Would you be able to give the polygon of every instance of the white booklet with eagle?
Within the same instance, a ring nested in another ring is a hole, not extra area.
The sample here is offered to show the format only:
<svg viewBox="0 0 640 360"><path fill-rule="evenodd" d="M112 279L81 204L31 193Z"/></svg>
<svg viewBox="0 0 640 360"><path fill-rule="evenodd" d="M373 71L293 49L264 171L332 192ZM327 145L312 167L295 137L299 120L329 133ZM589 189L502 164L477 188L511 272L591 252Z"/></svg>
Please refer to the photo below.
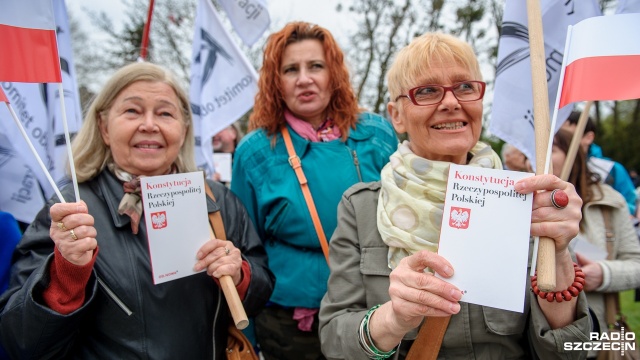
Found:
<svg viewBox="0 0 640 360"><path fill-rule="evenodd" d="M514 189L514 185L519 179L535 175L531 173L499 170L451 164L449 173L438 253L449 261L454 266L454 276L446 280L464 291L461 301L475 304L519 312L523 312L526 287L531 213L532 209L532 194L519 194Z"/></svg>
<svg viewBox="0 0 640 360"><path fill-rule="evenodd" d="M204 177L202 172L193 172L141 178L141 190L151 262L153 280L155 285L195 274L193 268L197 260L196 256L197 252L204 243L209 240L209 226L204 183Z"/></svg>

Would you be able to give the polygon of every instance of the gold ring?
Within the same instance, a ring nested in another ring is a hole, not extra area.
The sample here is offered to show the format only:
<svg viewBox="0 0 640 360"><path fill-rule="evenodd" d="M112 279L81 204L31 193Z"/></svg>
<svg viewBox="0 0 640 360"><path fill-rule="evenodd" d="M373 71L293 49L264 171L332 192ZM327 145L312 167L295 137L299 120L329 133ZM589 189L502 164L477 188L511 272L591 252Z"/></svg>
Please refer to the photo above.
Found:
<svg viewBox="0 0 640 360"><path fill-rule="evenodd" d="M228 255L229 255L230 251L229 249L225 247L224 250L225 250L225 254Z"/></svg>
<svg viewBox="0 0 640 360"><path fill-rule="evenodd" d="M59 222L58 221L57 226L60 230L65 231L67 230L64 224L62 223L64 222Z"/></svg>
<svg viewBox="0 0 640 360"><path fill-rule="evenodd" d="M78 238L75 234L73 229L71 229L70 232L71 238L74 240L78 240Z"/></svg>

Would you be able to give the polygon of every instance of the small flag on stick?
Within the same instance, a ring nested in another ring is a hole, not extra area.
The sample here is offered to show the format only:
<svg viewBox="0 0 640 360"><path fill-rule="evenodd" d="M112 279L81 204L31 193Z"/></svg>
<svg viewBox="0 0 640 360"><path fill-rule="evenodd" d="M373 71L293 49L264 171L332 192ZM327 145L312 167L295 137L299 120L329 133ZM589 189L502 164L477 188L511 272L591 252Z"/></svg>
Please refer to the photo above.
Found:
<svg viewBox="0 0 640 360"><path fill-rule="evenodd" d="M590 18L582 21L570 28L567 40L568 44L567 57L559 108L573 102L591 100L626 100L640 98L640 42L627 40L640 33L640 13L627 13Z"/></svg>
<svg viewBox="0 0 640 360"><path fill-rule="evenodd" d="M0 13L0 80L14 82L58 83L62 82L56 38L56 27L52 5L50 0L21 0L19 1L3 1Z"/></svg>

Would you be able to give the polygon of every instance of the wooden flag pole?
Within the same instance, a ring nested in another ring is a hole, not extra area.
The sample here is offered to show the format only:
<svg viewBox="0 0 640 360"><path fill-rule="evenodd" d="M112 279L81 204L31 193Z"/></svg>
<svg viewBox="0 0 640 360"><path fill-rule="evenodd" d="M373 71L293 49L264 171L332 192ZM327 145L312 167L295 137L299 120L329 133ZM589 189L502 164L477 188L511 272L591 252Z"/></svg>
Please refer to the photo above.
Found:
<svg viewBox="0 0 640 360"><path fill-rule="evenodd" d="M575 161L576 155L582 139L589 114L593 101L587 101L585 107L582 112L575 129L570 146L567 152L566 158L563 166L560 178L565 181L567 181L569 177L572 168Z"/></svg>
<svg viewBox="0 0 640 360"><path fill-rule="evenodd" d="M542 19L539 0L527 0L527 8L530 54L533 92L534 127L535 131L536 155L536 175L544 174L546 155L550 130L549 107L543 32L542 25ZM555 254L555 245L553 239L546 237L540 237L539 241L537 259L537 276L538 286L541 290L546 292L555 290L556 283Z"/></svg>

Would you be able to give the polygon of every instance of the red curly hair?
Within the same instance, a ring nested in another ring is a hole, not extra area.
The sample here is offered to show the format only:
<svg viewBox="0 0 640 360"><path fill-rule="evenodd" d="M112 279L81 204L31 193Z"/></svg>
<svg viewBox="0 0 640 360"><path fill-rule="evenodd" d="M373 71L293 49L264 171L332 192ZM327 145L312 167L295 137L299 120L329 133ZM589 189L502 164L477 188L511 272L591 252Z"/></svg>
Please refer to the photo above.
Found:
<svg viewBox="0 0 640 360"><path fill-rule="evenodd" d="M249 120L249 130L261 128L265 129L268 135L274 135L279 132L280 127L285 124L284 113L286 106L283 98L280 77L280 72L282 57L285 49L288 45L305 40L319 40L324 48L330 82L329 87L333 93L327 109L327 116L332 119L339 128L342 134L342 139L346 140L350 127L355 127L359 110L356 97L351 86L349 73L344 61L344 54L329 31L317 25L305 22L290 22L283 29L269 36L264 51L264 58L258 82L258 92L255 98L254 108Z"/></svg>

